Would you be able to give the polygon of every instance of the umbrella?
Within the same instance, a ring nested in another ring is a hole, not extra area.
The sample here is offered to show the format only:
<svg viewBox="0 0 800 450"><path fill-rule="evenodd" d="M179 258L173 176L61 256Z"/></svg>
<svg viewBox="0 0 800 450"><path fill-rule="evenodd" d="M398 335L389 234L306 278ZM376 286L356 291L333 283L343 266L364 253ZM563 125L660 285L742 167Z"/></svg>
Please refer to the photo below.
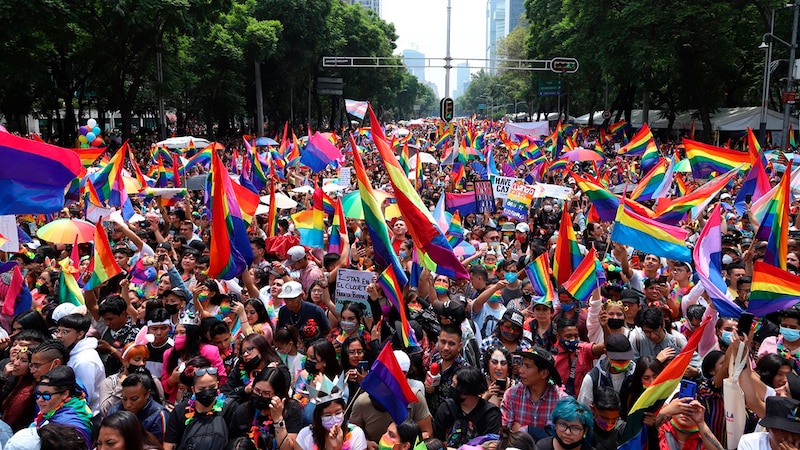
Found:
<svg viewBox="0 0 800 450"><path fill-rule="evenodd" d="M674 167L674 171L679 172L689 173L693 170L691 170L690 161L687 159L683 159L676 163Z"/></svg>
<svg viewBox="0 0 800 450"><path fill-rule="evenodd" d="M598 153L592 150L582 149L584 148L578 148L578 149L566 152L564 155L569 161L603 161L604 157Z"/></svg>
<svg viewBox="0 0 800 450"><path fill-rule="evenodd" d="M453 249L455 255L461 257L467 257L471 256L476 253L475 247L468 242L463 241L456 245Z"/></svg>
<svg viewBox="0 0 800 450"><path fill-rule="evenodd" d="M95 225L85 220L62 218L49 223L38 229L37 236L46 241L59 244L72 244L76 242L76 236L78 243L90 242L94 239L95 229Z"/></svg>
<svg viewBox="0 0 800 450"><path fill-rule="evenodd" d="M291 189L291 192L298 193L309 193L309 194L314 192L314 188L311 186L305 185L307 186L302 186L295 188Z"/></svg>
<svg viewBox="0 0 800 450"><path fill-rule="evenodd" d="M410 166L415 166L416 162L417 154L421 158L420 163L426 163L437 164L438 162L434 156L428 153L424 152L419 153L414 155L410 157L409 162Z"/></svg>
<svg viewBox="0 0 800 450"><path fill-rule="evenodd" d="M278 146L279 144L278 142L268 137L260 137L256 139L256 146Z"/></svg>
<svg viewBox="0 0 800 450"><path fill-rule="evenodd" d="M342 201L343 211L346 218L364 220L363 205L361 200L360 191L356 190L343 196ZM394 195L380 190L374 190L376 200L380 206L387 198L394 198Z"/></svg>
<svg viewBox="0 0 800 450"><path fill-rule="evenodd" d="M290 209L295 207L299 204L286 195L280 192L276 192L275 196L276 200L276 207L280 209ZM264 203L269 204L271 199L269 195L265 195L260 197L261 202Z"/></svg>
<svg viewBox="0 0 800 450"><path fill-rule="evenodd" d="M331 183L324 185L322 188L323 192L328 193L339 191L347 189L347 187L336 183Z"/></svg>
<svg viewBox="0 0 800 450"><path fill-rule="evenodd" d="M269 213L269 205L259 204L255 212L255 215L265 215Z"/></svg>

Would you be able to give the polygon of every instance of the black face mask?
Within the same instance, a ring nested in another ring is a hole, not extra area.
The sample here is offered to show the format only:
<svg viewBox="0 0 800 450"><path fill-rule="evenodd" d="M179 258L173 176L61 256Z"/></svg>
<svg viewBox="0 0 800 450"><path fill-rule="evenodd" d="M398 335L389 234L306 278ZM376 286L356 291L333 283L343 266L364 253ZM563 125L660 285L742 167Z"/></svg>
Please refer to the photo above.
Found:
<svg viewBox="0 0 800 450"><path fill-rule="evenodd" d="M45 295L49 295L50 294L48 285L43 284L39 287L38 288L38 292L41 294Z"/></svg>
<svg viewBox="0 0 800 450"><path fill-rule="evenodd" d="M212 405L216 399L218 395L218 389L209 389L201 391L195 393L195 397L196 401L205 407L208 407Z"/></svg>
<svg viewBox="0 0 800 450"><path fill-rule="evenodd" d="M243 365L244 367L247 371L251 371L257 368L261 362L261 358L262 357L258 356L253 358L249 361L243 361Z"/></svg>
<svg viewBox="0 0 800 450"><path fill-rule="evenodd" d="M170 316L177 314L179 310L179 306L175 304L166 304L164 308L166 309Z"/></svg>
<svg viewBox="0 0 800 450"><path fill-rule="evenodd" d="M583 439L575 442L571 444L567 444L562 441L560 437L556 434L554 437L562 447L566 450L570 450L581 447L583 443Z"/></svg>
<svg viewBox="0 0 800 450"><path fill-rule="evenodd" d="M623 327L625 323L624 319L613 318L609 318L608 321L608 325L610 329L619 329Z"/></svg>
<svg viewBox="0 0 800 450"><path fill-rule="evenodd" d="M138 374L151 375L150 371L145 367L147 366L129 365L128 370L129 374Z"/></svg>
<svg viewBox="0 0 800 450"><path fill-rule="evenodd" d="M449 391L449 396L458 404L459 404L463 403L466 399L461 396L461 393L459 389L451 387Z"/></svg>
<svg viewBox="0 0 800 450"><path fill-rule="evenodd" d="M253 406L256 410L265 410L269 408L270 402L271 400L267 398L253 394L251 399Z"/></svg>
<svg viewBox="0 0 800 450"><path fill-rule="evenodd" d="M304 369L310 374L314 375L319 372L318 371L316 367L317 362L311 362L310 360L306 359L304 365Z"/></svg>
<svg viewBox="0 0 800 450"><path fill-rule="evenodd" d="M530 302L532 299L532 294L522 294L522 298L523 298L525 302Z"/></svg>

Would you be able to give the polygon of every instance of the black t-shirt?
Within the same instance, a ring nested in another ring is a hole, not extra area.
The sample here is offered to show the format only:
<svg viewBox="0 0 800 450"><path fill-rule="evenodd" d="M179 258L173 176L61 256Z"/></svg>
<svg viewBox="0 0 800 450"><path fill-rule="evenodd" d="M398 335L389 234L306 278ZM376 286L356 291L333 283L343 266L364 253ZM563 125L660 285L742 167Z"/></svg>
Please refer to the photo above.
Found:
<svg viewBox="0 0 800 450"><path fill-rule="evenodd" d="M183 401L175 405L174 409L170 414L165 435L164 442L180 445L185 431L188 425L186 423L186 412L188 401ZM231 424L235 412L236 406L235 402L227 399L226 400L220 413L226 423ZM205 414L200 414L196 412L191 421L199 421L202 423L211 422L216 414L212 410ZM229 432L229 436L233 433L232 428Z"/></svg>
<svg viewBox="0 0 800 450"><path fill-rule="evenodd" d="M460 405L456 405L454 399L447 399L444 403L440 404L436 412L434 423L434 437L445 442L457 440L459 445L465 443L473 437L482 436L492 433L498 433L502 418L500 408L480 397L478 403L469 414L464 415ZM457 432L463 436L455 436ZM468 432L466 428L473 428Z"/></svg>
<svg viewBox="0 0 800 450"><path fill-rule="evenodd" d="M326 316L320 307L309 302L303 301L299 313L294 313L286 307L280 308L278 315L278 327L292 325L297 329L303 342L307 345L317 339L326 337L330 330L330 326Z"/></svg>
<svg viewBox="0 0 800 450"><path fill-rule="evenodd" d="M274 423L264 426L264 422L268 421L268 417L259 416L257 419L250 403L244 403L239 405L234 414L231 426L231 438L235 438L248 435L253 425L254 418L258 425L262 428L261 433L263 438L269 437L270 441L275 435ZM283 414L283 418L287 433L298 433L303 428L302 417L303 410L299 403L289 398L285 403L285 408ZM270 448L271 445L264 447L260 439L258 448Z"/></svg>

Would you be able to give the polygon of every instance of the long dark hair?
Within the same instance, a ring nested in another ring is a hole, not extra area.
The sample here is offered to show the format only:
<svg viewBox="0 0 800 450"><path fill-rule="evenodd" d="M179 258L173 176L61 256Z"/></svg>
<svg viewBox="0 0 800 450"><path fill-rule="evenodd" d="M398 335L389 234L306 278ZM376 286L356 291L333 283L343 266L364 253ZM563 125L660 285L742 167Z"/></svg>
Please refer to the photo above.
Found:
<svg viewBox="0 0 800 450"><path fill-rule="evenodd" d="M632 377L632 382L628 397L626 401L627 408L622 408L626 411L629 410L644 391L645 389L642 383L642 378L646 370L649 369L657 375L663 370L664 366L658 359L648 356L642 356L636 361L636 365Z"/></svg>
<svg viewBox="0 0 800 450"><path fill-rule="evenodd" d="M185 343L183 349L179 351L173 347L167 362L167 373L171 373L178 365L178 360L180 359L186 361L201 354L201 342L202 344L200 327L197 325L188 325L184 324L186 335Z"/></svg>
<svg viewBox="0 0 800 450"><path fill-rule="evenodd" d="M325 362L324 374L331 379L341 374L341 367L339 362L337 359L335 349L329 341L325 339L318 339L310 344L309 347L314 347L314 354L315 358L318 362L323 361Z"/></svg>
<svg viewBox="0 0 800 450"><path fill-rule="evenodd" d="M44 319L38 311L34 310L28 310L16 315L12 321L11 325L13 331L13 324L17 323L21 325L23 330L36 330L41 332L45 336L51 335L49 329Z"/></svg>
<svg viewBox="0 0 800 450"><path fill-rule="evenodd" d="M268 382L273 390L274 394L285 401L284 414L289 410L289 403L296 401L289 396L289 391L290 381L282 368L269 367L259 373L253 381L251 385L262 382ZM253 417L256 412L252 402L245 403L247 410L247 417Z"/></svg>
<svg viewBox="0 0 800 450"><path fill-rule="evenodd" d="M244 338L241 345L242 353L247 343L249 343L259 351L263 367L265 367L271 363L282 363L282 361L274 348L263 335L256 333L252 333ZM242 358L242 364L244 361Z"/></svg>
<svg viewBox="0 0 800 450"><path fill-rule="evenodd" d="M354 342L360 342L364 351L364 356L363 354L362 360L366 360L372 362L373 360L371 353L366 343L362 337L356 335L347 338L344 342L341 347L340 356L340 362L342 366L342 370L345 371L356 368L350 364L349 360L348 349L350 345Z"/></svg>
<svg viewBox="0 0 800 450"><path fill-rule="evenodd" d="M341 398L337 398L328 402L317 404L314 410L311 426L312 436L317 449L321 449L325 448L325 444L328 431L322 425L322 420L323 410L333 403L337 403L342 406L343 412L346 407L345 401ZM342 431L346 435L346 431L348 426L346 417L341 426Z"/></svg>
<svg viewBox="0 0 800 450"><path fill-rule="evenodd" d="M245 302L245 306L249 306L254 309L258 317L257 322L263 326L272 328L272 324L268 313L263 303L260 299L251 299Z"/></svg>
<svg viewBox="0 0 800 450"><path fill-rule="evenodd" d="M102 421L100 427L108 427L116 430L124 437L126 450L137 450L144 449L146 443L149 447L154 446L160 449L160 444L157 438L143 428L136 415L128 411L120 410L105 417Z"/></svg>

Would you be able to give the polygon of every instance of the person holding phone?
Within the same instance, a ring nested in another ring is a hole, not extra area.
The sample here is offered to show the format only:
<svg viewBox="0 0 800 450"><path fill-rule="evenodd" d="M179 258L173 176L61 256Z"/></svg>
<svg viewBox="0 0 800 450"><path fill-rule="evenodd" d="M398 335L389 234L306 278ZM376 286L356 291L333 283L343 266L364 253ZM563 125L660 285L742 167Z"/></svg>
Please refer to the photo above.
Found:
<svg viewBox="0 0 800 450"><path fill-rule="evenodd" d="M695 449L719 449L726 448L720 442L706 423L705 419L706 409L697 399L687 397L675 399L661 409L660 414L666 416L667 420L659 429L658 436L660 448L672 450Z"/></svg>
<svg viewBox="0 0 800 450"><path fill-rule="evenodd" d="M483 371L488 384L488 390L481 396L490 403L494 404L499 407L501 404L503 396L506 390L512 385L513 381L510 376L510 367L512 363L511 353L505 348L501 346L490 346L483 354Z"/></svg>

